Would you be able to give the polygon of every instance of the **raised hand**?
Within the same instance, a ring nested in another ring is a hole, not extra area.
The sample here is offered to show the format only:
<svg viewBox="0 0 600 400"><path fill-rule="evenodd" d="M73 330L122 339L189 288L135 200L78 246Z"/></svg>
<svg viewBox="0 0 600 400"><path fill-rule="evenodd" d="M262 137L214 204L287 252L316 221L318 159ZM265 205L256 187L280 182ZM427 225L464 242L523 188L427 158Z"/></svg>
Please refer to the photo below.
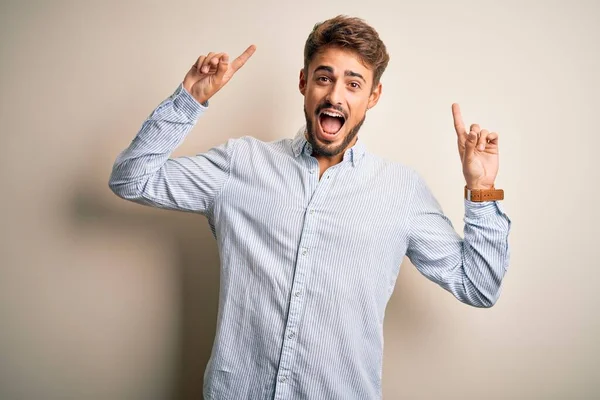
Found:
<svg viewBox="0 0 600 400"><path fill-rule="evenodd" d="M452 106L453 119L458 141L458 148L466 184L469 189L489 189L493 187L498 171L499 166L498 139L498 134L481 128L478 124L472 124L468 132L465 128L459 105L455 103Z"/></svg>
<svg viewBox="0 0 600 400"><path fill-rule="evenodd" d="M251 45L238 57L230 64L228 53L210 53L204 56L200 56L196 62L191 68L186 75L183 82L183 86L200 104L204 103L223 87L232 77L247 61L252 56L257 46Z"/></svg>

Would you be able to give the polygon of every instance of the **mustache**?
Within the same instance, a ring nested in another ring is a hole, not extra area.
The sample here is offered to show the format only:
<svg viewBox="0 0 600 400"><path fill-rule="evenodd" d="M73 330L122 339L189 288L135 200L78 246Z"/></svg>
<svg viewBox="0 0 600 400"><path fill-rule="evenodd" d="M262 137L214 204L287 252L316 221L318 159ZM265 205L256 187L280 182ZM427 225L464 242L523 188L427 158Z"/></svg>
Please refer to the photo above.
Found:
<svg viewBox="0 0 600 400"><path fill-rule="evenodd" d="M337 111L343 114L345 119L347 120L348 116L344 109L340 106L338 105L334 105L331 103L327 101L325 101L318 106L315 111L315 115L318 117L322 110L327 109L332 109Z"/></svg>

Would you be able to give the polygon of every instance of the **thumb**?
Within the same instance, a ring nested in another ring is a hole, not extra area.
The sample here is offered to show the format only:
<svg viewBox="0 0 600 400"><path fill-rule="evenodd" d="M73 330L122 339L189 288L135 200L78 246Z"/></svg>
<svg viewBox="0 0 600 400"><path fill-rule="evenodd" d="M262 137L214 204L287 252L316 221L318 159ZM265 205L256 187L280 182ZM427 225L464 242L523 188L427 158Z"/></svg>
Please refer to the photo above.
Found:
<svg viewBox="0 0 600 400"><path fill-rule="evenodd" d="M470 131L467 136L466 142L465 145L465 160L464 158L465 163L469 163L473 160L475 152L475 150L477 142L477 135L474 131Z"/></svg>

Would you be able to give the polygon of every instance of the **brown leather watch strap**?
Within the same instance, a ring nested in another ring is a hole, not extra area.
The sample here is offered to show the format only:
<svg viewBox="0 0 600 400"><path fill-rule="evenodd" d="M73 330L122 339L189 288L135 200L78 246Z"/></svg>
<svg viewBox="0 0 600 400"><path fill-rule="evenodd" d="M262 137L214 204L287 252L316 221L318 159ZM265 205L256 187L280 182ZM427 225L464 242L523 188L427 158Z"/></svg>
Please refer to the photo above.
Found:
<svg viewBox="0 0 600 400"><path fill-rule="evenodd" d="M495 189L493 186L492 189L479 189L469 190L465 185L464 192L465 199L475 202L479 202L500 200L504 200L504 191L501 189Z"/></svg>

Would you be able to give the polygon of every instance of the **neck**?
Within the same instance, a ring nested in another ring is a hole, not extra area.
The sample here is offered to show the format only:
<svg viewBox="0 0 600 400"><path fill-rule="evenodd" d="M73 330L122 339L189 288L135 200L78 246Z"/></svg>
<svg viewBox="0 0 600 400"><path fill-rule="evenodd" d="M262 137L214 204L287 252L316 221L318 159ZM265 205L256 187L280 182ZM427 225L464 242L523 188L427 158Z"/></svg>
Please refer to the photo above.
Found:
<svg viewBox="0 0 600 400"><path fill-rule="evenodd" d="M320 178L327 169L333 166L338 164L342 161L343 157L343 154L342 154L331 157L329 157L320 155L314 156L317 160L320 168L319 177Z"/></svg>
<svg viewBox="0 0 600 400"><path fill-rule="evenodd" d="M315 155L313 152L313 157L317 159L320 168L319 179L327 169L331 167L340 163L343 159L345 152L349 149L356 144L358 138L355 138L344 150L337 154L333 156L319 155Z"/></svg>

